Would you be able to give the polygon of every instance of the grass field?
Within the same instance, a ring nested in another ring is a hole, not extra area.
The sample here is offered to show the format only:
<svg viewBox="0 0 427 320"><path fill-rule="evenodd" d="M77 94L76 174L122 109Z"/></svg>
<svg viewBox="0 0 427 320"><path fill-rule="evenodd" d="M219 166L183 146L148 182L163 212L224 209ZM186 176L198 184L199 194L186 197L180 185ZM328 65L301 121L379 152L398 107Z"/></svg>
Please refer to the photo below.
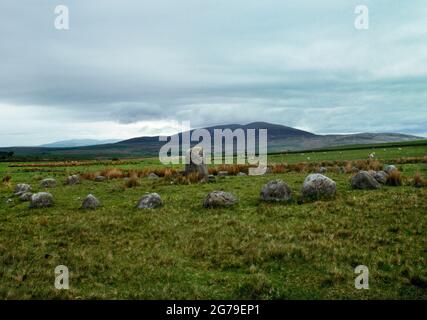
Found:
<svg viewBox="0 0 427 320"><path fill-rule="evenodd" d="M374 191L351 190L349 180L353 174L329 172L325 174L337 182L337 196L334 200L303 203L299 201L301 185L308 172L291 172L253 177L230 176L209 184L169 185L164 179L154 180L139 178L141 185L135 188L124 188L123 178L98 182L86 180L75 186L60 185L50 190L55 199L54 207L46 209L29 209L28 204L11 196L15 184L23 182L30 183L35 191L44 191L38 184L42 178L52 177L62 182L69 174L96 171L111 166L129 170L160 165L156 159L144 159L116 164L108 163L79 166L16 167L11 163L0 163L0 177L11 175L11 183L0 186L0 298L7 299L228 299L427 299L427 188L415 188L409 183L416 171L427 177L427 163L397 164L407 181L401 187L386 186ZM367 159L373 148L353 150L340 150L271 155L269 163L291 163ZM272 179L284 179L294 191L294 200L287 204L267 204L258 200L261 186ZM427 146L375 148L376 159L391 163L396 159L427 156ZM207 193L214 190L232 191L240 200L234 209L203 209L202 202ZM162 208L147 211L135 209L138 199L147 192L158 192L166 203ZM357 290L354 286L354 267L365 264L370 270L369 290ZM66 265L70 271L70 290L56 290L54 286L56 265ZM102 207L93 211L78 210L84 197L91 192L101 200Z"/></svg>

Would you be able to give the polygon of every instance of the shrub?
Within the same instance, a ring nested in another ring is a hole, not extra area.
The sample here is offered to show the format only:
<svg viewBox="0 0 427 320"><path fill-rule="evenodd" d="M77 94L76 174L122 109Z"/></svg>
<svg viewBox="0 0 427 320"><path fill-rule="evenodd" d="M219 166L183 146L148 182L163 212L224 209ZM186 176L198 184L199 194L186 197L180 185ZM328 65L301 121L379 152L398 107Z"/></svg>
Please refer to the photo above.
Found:
<svg viewBox="0 0 427 320"><path fill-rule="evenodd" d="M166 177L166 181L170 181L171 183L178 184L186 185L190 184L199 183L201 179L201 178L198 172L193 172L187 175L179 175Z"/></svg>
<svg viewBox="0 0 427 320"><path fill-rule="evenodd" d="M163 167L162 168L158 168L154 170L148 171L147 175L152 172L154 172L157 176L161 177L165 177L170 176L176 174L176 170L171 168Z"/></svg>
<svg viewBox="0 0 427 320"><path fill-rule="evenodd" d="M420 172L417 172L414 177L413 180L413 184L414 186L419 188L420 187L426 187L427 185L427 180L422 176Z"/></svg>
<svg viewBox="0 0 427 320"><path fill-rule="evenodd" d="M124 176L124 174L122 170L117 168L109 168L102 171L101 174L109 179L114 179L123 178Z"/></svg>
<svg viewBox="0 0 427 320"><path fill-rule="evenodd" d="M125 183L125 187L127 188L131 188L135 187L140 186L140 183L138 179L138 174L134 172L134 174L133 172Z"/></svg>
<svg viewBox="0 0 427 320"><path fill-rule="evenodd" d="M272 172L275 173L284 173L285 171L285 165L281 164L275 164L272 168Z"/></svg>
<svg viewBox="0 0 427 320"><path fill-rule="evenodd" d="M201 178L198 172L193 172L189 174L186 177L188 181L190 184L194 183L198 183L201 179Z"/></svg>
<svg viewBox="0 0 427 320"><path fill-rule="evenodd" d="M368 160L367 159L368 165L367 163L369 170L373 170L377 171L382 170L383 166L383 165L380 161L376 160L370 160L372 159Z"/></svg>
<svg viewBox="0 0 427 320"><path fill-rule="evenodd" d="M3 185L4 186L8 188L11 188L12 186L12 182L11 184L12 177L9 175L5 175L7 176L3 177L2 181Z"/></svg>
<svg viewBox="0 0 427 320"><path fill-rule="evenodd" d="M345 173L352 173L353 167L352 162L348 161L350 162L346 162L344 167L345 171Z"/></svg>
<svg viewBox="0 0 427 320"><path fill-rule="evenodd" d="M373 170L377 171L382 169L383 167L383 163L377 160L369 159L367 160L359 160L355 161L354 166L360 170L369 171L369 170Z"/></svg>
<svg viewBox="0 0 427 320"><path fill-rule="evenodd" d="M140 169L136 171L136 172L139 178L140 177L145 177L149 175L149 173L153 172L148 168L143 168L145 169Z"/></svg>
<svg viewBox="0 0 427 320"><path fill-rule="evenodd" d="M401 171L396 170L392 170L394 171L391 171L387 179L387 184L391 186L401 186L403 182L402 176L400 172Z"/></svg>
<svg viewBox="0 0 427 320"><path fill-rule="evenodd" d="M217 167L212 167L208 168L208 173L211 175L217 175L219 170L218 169Z"/></svg>
<svg viewBox="0 0 427 320"><path fill-rule="evenodd" d="M83 179L88 180L95 180L95 178L100 174L97 172L86 172L81 174L80 173L80 177Z"/></svg>
<svg viewBox="0 0 427 320"><path fill-rule="evenodd" d="M290 171L301 172L305 172L309 171L309 165L306 163L299 163L295 164L289 165L289 169Z"/></svg>
<svg viewBox="0 0 427 320"><path fill-rule="evenodd" d="M170 177L176 174L176 170L168 168L167 167L164 171L163 177L164 176L166 178Z"/></svg>
<svg viewBox="0 0 427 320"><path fill-rule="evenodd" d="M334 165L331 169L330 167L329 170L336 173L340 173L340 167L338 165Z"/></svg>

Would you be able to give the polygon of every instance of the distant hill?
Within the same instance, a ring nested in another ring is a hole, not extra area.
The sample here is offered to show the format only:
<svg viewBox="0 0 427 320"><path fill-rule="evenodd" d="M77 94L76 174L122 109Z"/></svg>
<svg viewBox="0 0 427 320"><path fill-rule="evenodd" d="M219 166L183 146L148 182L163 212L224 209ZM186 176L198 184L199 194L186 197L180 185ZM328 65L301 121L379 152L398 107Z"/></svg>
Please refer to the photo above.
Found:
<svg viewBox="0 0 427 320"><path fill-rule="evenodd" d="M205 128L212 136L215 129L227 129L235 130L239 128L244 129L266 129L268 130L268 152L278 152L329 148L348 145L376 144L380 143L413 141L426 139L420 137L396 133L368 133L333 135L318 135L286 126L262 122L256 122L244 125L235 124L214 126ZM59 143L49 144L53 147L26 147L0 148L0 152L14 152L14 158L27 157L38 159L92 159L97 158L101 159L110 158L140 157L157 156L160 148L166 143L161 141L157 135L152 137L139 137L114 143L100 144L85 146L62 147L64 144ZM176 135L181 138L182 132ZM192 142L193 145L198 142Z"/></svg>
<svg viewBox="0 0 427 320"><path fill-rule="evenodd" d="M106 144L115 143L121 141L117 139L115 140L111 139L107 140L85 139L73 139L71 140L67 140L59 141L47 144L40 145L39 147L52 148L66 148L73 147L88 146Z"/></svg>
<svg viewBox="0 0 427 320"><path fill-rule="evenodd" d="M250 129L268 129L268 140L273 141L281 139L300 137L315 137L316 135L312 133L281 125L274 124L263 122L255 122L245 125L233 124L213 126L204 128L213 136L216 129L223 130L228 129L232 130L241 129L245 130ZM143 144L149 141L159 141L158 137L140 137L118 142L121 144ZM177 134L181 137L182 133ZM192 133L195 130L191 130Z"/></svg>

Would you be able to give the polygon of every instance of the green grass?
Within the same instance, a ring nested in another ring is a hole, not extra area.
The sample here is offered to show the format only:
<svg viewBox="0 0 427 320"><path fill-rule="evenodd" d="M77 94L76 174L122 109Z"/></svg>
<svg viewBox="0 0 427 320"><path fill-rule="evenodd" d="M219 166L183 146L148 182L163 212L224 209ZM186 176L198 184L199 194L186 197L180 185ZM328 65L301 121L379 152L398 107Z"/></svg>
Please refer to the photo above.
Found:
<svg viewBox="0 0 427 320"><path fill-rule="evenodd" d="M427 155L427 146L411 146L377 148L354 149L344 150L318 151L313 151L293 153L273 154L268 156L269 162L286 162L290 163L309 162L315 162L329 160L352 160L367 159L371 153L375 152L375 159L382 160L384 161L398 159L404 157L422 157Z"/></svg>
<svg viewBox="0 0 427 320"><path fill-rule="evenodd" d="M414 146L417 147L423 146L427 146L427 140L412 140L414 141L392 142L385 143L363 144L355 144L329 147L317 149L308 150L292 151L287 152L290 153L298 153L302 152L321 151L337 151L352 150L373 149L394 148ZM280 152L276 152L275 154L282 153Z"/></svg>
<svg viewBox="0 0 427 320"><path fill-rule="evenodd" d="M299 204L300 188L307 173L288 173L251 177L228 177L211 184L191 185L167 185L163 179L156 181L140 178L141 186L123 190L124 180L112 180L100 183L85 181L75 186L60 186L48 190L55 196L55 206L48 209L28 209L28 205L14 198L11 204L6 203L13 190L5 185L0 188L0 299L126 299L414 299L427 299L426 229L427 215L427 189L409 186L387 187L373 191L351 190L349 181L351 174L326 173L337 182L338 194L335 200ZM0 177L10 173L13 183L28 182L38 191L43 191L38 186L40 178L54 177L63 182L69 173L100 170L101 166L42 168L27 168L9 167L10 163L0 163ZM310 155L312 161L366 159L370 149L323 152L311 154L273 155L268 160L272 162L300 162ZM259 201L259 189L270 179L286 180L294 192L294 200L287 204L267 204ZM240 200L235 209L203 209L202 202L207 193L214 190L232 191ZM427 155L425 146L409 146L398 150L376 151L377 157L387 159ZM165 203L164 207L150 211L140 211L134 207L145 192L159 192ZM71 269L70 290L57 291L54 287L54 268L61 263ZM361 264L368 266L370 273L370 290L354 289L354 268ZM95 211L78 210L84 197L90 192L102 201L103 206ZM427 163L401 165L404 176L411 177L417 170L427 176ZM157 165L156 159L118 166L126 169Z"/></svg>

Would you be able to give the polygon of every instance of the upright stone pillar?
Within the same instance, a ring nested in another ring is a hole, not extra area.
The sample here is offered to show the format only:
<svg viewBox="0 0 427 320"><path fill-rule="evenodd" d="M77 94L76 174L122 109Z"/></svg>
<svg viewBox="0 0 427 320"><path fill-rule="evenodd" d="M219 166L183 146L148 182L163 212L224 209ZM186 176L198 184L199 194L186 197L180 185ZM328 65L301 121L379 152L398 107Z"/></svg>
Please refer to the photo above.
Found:
<svg viewBox="0 0 427 320"><path fill-rule="evenodd" d="M186 154L185 163L185 169L184 174L187 175L191 173L198 173L201 180L204 181L208 181L208 175L209 175L205 157L204 154L203 148L199 146L200 147L194 147L189 149Z"/></svg>

